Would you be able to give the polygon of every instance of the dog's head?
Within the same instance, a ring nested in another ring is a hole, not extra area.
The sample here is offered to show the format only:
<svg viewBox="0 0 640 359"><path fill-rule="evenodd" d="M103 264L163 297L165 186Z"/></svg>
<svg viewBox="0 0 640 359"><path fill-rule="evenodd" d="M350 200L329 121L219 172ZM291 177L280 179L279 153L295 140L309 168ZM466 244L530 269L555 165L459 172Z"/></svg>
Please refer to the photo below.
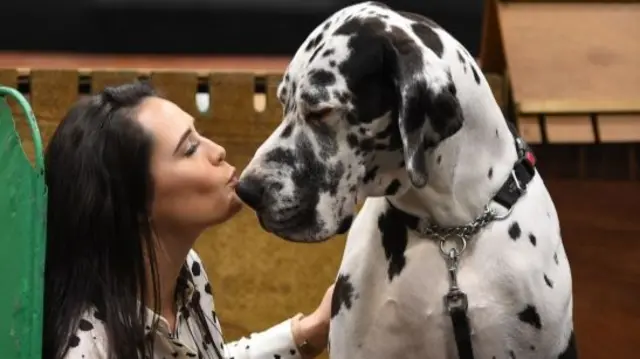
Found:
<svg viewBox="0 0 640 359"><path fill-rule="evenodd" d="M278 97L284 108L284 120L259 148L243 173L237 190L240 197L255 210L262 226L280 237L295 241L321 241L349 229L359 197L393 195L405 182L408 186L423 187L428 175L424 152L456 132L463 124L455 87L442 57L443 45L433 23L415 15L397 13L383 5L367 2L346 8L336 13L315 29L294 56L277 91Z"/></svg>

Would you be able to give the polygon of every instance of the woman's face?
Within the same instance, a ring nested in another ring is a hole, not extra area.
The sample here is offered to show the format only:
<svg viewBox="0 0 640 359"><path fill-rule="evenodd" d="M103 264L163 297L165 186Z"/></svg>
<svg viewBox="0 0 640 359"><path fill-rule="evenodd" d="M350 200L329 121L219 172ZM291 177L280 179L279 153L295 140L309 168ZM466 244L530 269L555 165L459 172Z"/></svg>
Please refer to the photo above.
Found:
<svg viewBox="0 0 640 359"><path fill-rule="evenodd" d="M153 203L151 209L153 225L176 231L200 232L209 226L226 221L241 209L242 203L234 192L237 180L235 168L225 161L226 152L224 148L199 135L194 128L193 118L172 102L156 97L152 97L145 100L138 108L137 117L141 124L153 137L153 145L151 163L151 173L154 183Z"/></svg>

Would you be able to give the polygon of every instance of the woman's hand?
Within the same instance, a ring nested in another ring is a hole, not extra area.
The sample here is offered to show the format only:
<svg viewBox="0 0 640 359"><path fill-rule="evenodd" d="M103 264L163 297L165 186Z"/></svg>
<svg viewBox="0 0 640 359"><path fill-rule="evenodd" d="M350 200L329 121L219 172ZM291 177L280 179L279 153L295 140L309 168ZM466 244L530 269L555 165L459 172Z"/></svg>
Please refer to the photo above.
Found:
<svg viewBox="0 0 640 359"><path fill-rule="evenodd" d="M297 344L299 348L303 358L312 358L322 353L327 346L331 312L331 304L334 288L332 284L327 290L320 304L314 312L307 316L299 315L294 318L293 325L293 332L294 340Z"/></svg>

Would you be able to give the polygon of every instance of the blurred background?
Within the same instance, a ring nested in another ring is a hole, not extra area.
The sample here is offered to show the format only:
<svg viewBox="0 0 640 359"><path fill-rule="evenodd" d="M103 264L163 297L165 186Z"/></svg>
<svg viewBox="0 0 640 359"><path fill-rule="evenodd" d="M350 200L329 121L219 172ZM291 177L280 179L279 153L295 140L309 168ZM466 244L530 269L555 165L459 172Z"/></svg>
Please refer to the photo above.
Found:
<svg viewBox="0 0 640 359"><path fill-rule="evenodd" d="M636 358L640 326L640 129L640 6L637 1L538 1L448 0L382 0L396 9L424 14L444 27L476 57L509 121L514 121L537 153L540 170L558 208L564 242L573 269L575 324L581 358ZM143 78L150 79L172 99L195 116L199 130L226 147L231 161L240 169L280 120L281 109L273 94L288 61L313 28L333 12L356 1L330 0L21 0L3 4L0 13L0 84L16 88L31 101L45 145L64 112L77 98L112 84ZM227 341L264 329L300 311L312 311L335 276L344 246L344 236L315 246L288 243L262 232L252 212L245 209L230 222L207 232L197 243L216 293L216 304ZM17 245L0 241L0 249Z"/></svg>
<svg viewBox="0 0 640 359"><path fill-rule="evenodd" d="M22 0L4 4L0 16L0 23L13 34L3 37L2 48L8 50L63 51L101 53L144 53L226 55L291 55L312 29L333 12L356 1L340 0L59 0L55 1L37 0ZM478 53L481 29L482 11L482 0L417 1L413 0L394 0L388 2L392 6L429 15L450 31L474 54Z"/></svg>

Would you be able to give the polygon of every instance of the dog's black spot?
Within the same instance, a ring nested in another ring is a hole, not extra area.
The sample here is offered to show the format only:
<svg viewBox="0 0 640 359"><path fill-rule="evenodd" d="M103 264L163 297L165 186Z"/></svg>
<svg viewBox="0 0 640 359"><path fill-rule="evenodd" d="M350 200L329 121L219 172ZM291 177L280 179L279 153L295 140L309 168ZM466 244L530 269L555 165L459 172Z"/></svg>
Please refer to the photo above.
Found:
<svg viewBox="0 0 640 359"><path fill-rule="evenodd" d="M464 65L466 64L466 60L462 53L461 53L459 49L457 50L455 51L457 51L457 55L459 60L462 65Z"/></svg>
<svg viewBox="0 0 640 359"><path fill-rule="evenodd" d="M406 259L404 253L408 242L407 229L402 222L399 211L394 208L390 208L384 213L382 213L378 219L378 225L382 238L382 243L386 257L389 262L388 267L388 277L391 282L395 276L400 274L404 268L406 263Z"/></svg>
<svg viewBox="0 0 640 359"><path fill-rule="evenodd" d="M440 155L438 155L436 159L436 163L439 164L440 164L442 160L442 156Z"/></svg>
<svg viewBox="0 0 640 359"><path fill-rule="evenodd" d="M395 195L401 186L401 182L397 179L394 179L387 187L385 191L385 196L391 196Z"/></svg>
<svg viewBox="0 0 640 359"><path fill-rule="evenodd" d="M528 235L530 241L533 246L536 246L537 244L537 240L536 236L532 233L530 233L529 236Z"/></svg>
<svg viewBox="0 0 640 359"><path fill-rule="evenodd" d="M339 227L337 231L337 234L345 234L350 228L352 224L354 219L353 215L348 215L348 216L341 220Z"/></svg>
<svg viewBox="0 0 640 359"><path fill-rule="evenodd" d="M513 222L510 226L508 230L508 233L511 239L516 240L521 236L521 230L519 225L518 222Z"/></svg>
<svg viewBox="0 0 640 359"><path fill-rule="evenodd" d="M329 63L330 67L332 67L332 68L337 66L337 64L335 60L330 60Z"/></svg>
<svg viewBox="0 0 640 359"><path fill-rule="evenodd" d="M327 21L327 23L326 21L323 27L323 31L329 30L328 29L331 25L331 21Z"/></svg>
<svg viewBox="0 0 640 359"><path fill-rule="evenodd" d="M81 319L79 322L79 326L78 326L81 331L89 331L93 329L94 327L90 322L84 319Z"/></svg>
<svg viewBox="0 0 640 359"><path fill-rule="evenodd" d="M360 127L359 129L358 127L358 131L361 135L365 135L367 131L368 130L364 127Z"/></svg>
<svg viewBox="0 0 640 359"><path fill-rule="evenodd" d="M363 178L363 182L366 184L374 180L377 174L377 172L379 169L379 167L378 166L374 166L374 167L368 170Z"/></svg>
<svg viewBox="0 0 640 359"><path fill-rule="evenodd" d="M201 267L199 263L195 261L192 264L191 269L191 273L192 271L193 276L199 276L201 273Z"/></svg>
<svg viewBox="0 0 640 359"><path fill-rule="evenodd" d="M470 66L472 70L475 82L479 85L481 80L479 75L473 63L470 63Z"/></svg>
<svg viewBox="0 0 640 359"><path fill-rule="evenodd" d="M331 318L333 318L339 314L340 310L344 307L345 311L351 309L354 292L354 288L351 282L348 274L339 274L337 279L335 283L334 290L332 297L331 308Z"/></svg>
<svg viewBox="0 0 640 359"><path fill-rule="evenodd" d="M493 168L491 167L488 172L487 177L488 175L488 179L492 179L493 175Z"/></svg>
<svg viewBox="0 0 640 359"><path fill-rule="evenodd" d="M277 147L269 151L265 156L265 165L277 165L275 166L283 165L289 167L294 168L296 163L296 157L293 151L281 147Z"/></svg>
<svg viewBox="0 0 640 359"><path fill-rule="evenodd" d="M319 69L321 70L314 70L310 71L309 76L309 81L311 85L315 86L324 87L333 85L336 81L336 77L333 73L326 70Z"/></svg>
<svg viewBox="0 0 640 359"><path fill-rule="evenodd" d="M443 45L441 40L437 34L432 30L432 28L422 23L415 23L411 25L414 32L426 47L432 50L437 56L441 58L443 54Z"/></svg>
<svg viewBox="0 0 640 359"><path fill-rule="evenodd" d="M309 41L305 49L306 53L310 51L318 45L323 39L323 33L321 32Z"/></svg>
<svg viewBox="0 0 640 359"><path fill-rule="evenodd" d="M360 147L363 151L368 152L372 151L374 148L375 141L371 138L366 138L360 141Z"/></svg>
<svg viewBox="0 0 640 359"><path fill-rule="evenodd" d="M498 138L500 138L498 129L496 129L495 132L496 138L500 139Z"/></svg>
<svg viewBox="0 0 640 359"><path fill-rule="evenodd" d="M326 57L330 56L335 53L335 49L329 49L325 50L322 54L322 57Z"/></svg>
<svg viewBox="0 0 640 359"><path fill-rule="evenodd" d="M527 305L527 307L522 311L518 313L519 320L532 326L538 330L542 328L542 325L540 317L535 306L531 305Z"/></svg>
<svg viewBox="0 0 640 359"><path fill-rule="evenodd" d="M347 135L347 142L350 147L351 148L355 148L357 147L359 143L358 139L356 135L352 133L351 133Z"/></svg>
<svg viewBox="0 0 640 359"><path fill-rule="evenodd" d="M555 265L559 265L559 261L558 259L557 252L556 254L555 252L553 258L555 263L557 264Z"/></svg>
<svg viewBox="0 0 640 359"><path fill-rule="evenodd" d="M302 92L300 96L300 98L311 106L314 106L319 104L320 102L320 100L318 96L316 95L312 95L311 93L307 92Z"/></svg>
<svg viewBox="0 0 640 359"><path fill-rule="evenodd" d="M337 99L343 104L347 104L348 102L350 97L348 93L339 91L337 90L333 90L333 96Z"/></svg>
<svg viewBox="0 0 640 359"><path fill-rule="evenodd" d="M306 102L311 107L315 106L322 102L326 102L330 99L328 90L323 86L317 86L313 88L313 93L307 91L303 91L300 95L300 99Z"/></svg>
<svg viewBox="0 0 640 359"><path fill-rule="evenodd" d="M512 350L510 350L509 353L510 358L512 359L516 359L516 356L514 351Z"/></svg>
<svg viewBox="0 0 640 359"><path fill-rule="evenodd" d="M371 18L361 19L355 18L345 22L337 29L335 34L350 36L347 45L350 51L350 55L338 65L339 72L343 75L352 98L354 110L352 116L355 123L368 123L390 111L397 101L395 84L388 72L384 72L383 57L383 43L385 38L394 37L385 31L386 24L378 18ZM420 65L422 60L419 52L415 52L416 54ZM403 32L405 40L409 38L407 34Z"/></svg>
<svg viewBox="0 0 640 359"><path fill-rule="evenodd" d="M402 149L402 142L399 130L397 121L389 121L389 123L384 130L380 131L381 132L376 133L375 138L379 140L387 140L388 142L385 146L384 144L385 149L389 151L396 151Z"/></svg>
<svg viewBox="0 0 640 359"><path fill-rule="evenodd" d="M553 283L550 279L545 273L543 276L543 277L546 284L549 288L553 288Z"/></svg>
<svg viewBox="0 0 640 359"><path fill-rule="evenodd" d="M293 129L293 125L294 124L291 123L287 124L281 133L281 138L284 139L289 138L292 133Z"/></svg>
<svg viewBox="0 0 640 359"><path fill-rule="evenodd" d="M577 359L578 357L577 349L574 331L571 332L571 333L565 349L558 357L558 359Z"/></svg>
<svg viewBox="0 0 640 359"><path fill-rule="evenodd" d="M536 349L537 348L533 345L529 345L531 346L529 347L531 351L535 351Z"/></svg>
<svg viewBox="0 0 640 359"><path fill-rule="evenodd" d="M315 58L316 58L320 51L324 48L324 44L318 46L314 51L310 58L309 57L308 63L311 64Z"/></svg>

